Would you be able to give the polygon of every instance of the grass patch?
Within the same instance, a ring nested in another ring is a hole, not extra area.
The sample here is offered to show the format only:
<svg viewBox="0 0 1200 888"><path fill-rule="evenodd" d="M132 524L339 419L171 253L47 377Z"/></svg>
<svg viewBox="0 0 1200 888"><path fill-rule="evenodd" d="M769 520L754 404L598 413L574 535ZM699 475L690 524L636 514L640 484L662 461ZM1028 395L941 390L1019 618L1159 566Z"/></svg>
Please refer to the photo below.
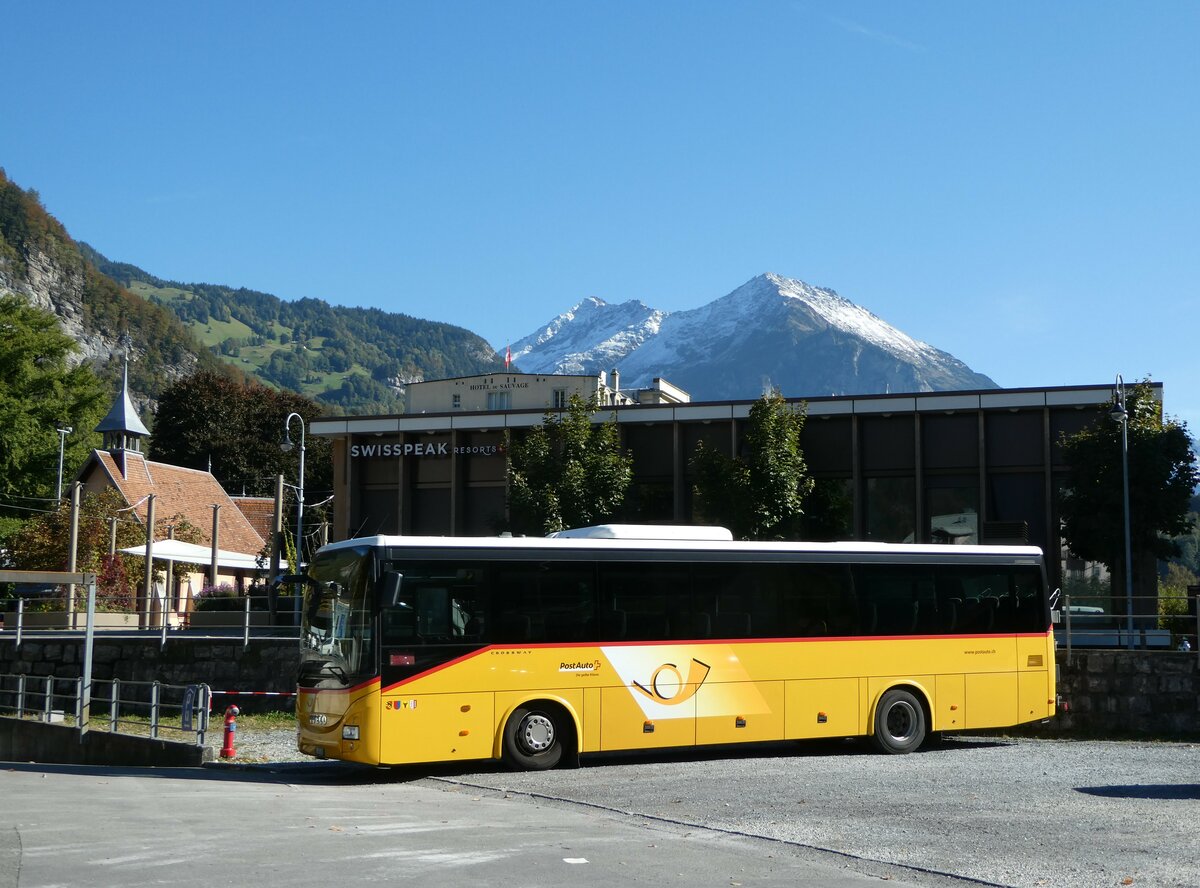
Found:
<svg viewBox="0 0 1200 888"><path fill-rule="evenodd" d="M294 712L287 712L269 712L238 716L237 721L240 730L244 725L247 729L258 730L296 729L296 718ZM223 724L223 717L214 711L212 721L220 719Z"/></svg>

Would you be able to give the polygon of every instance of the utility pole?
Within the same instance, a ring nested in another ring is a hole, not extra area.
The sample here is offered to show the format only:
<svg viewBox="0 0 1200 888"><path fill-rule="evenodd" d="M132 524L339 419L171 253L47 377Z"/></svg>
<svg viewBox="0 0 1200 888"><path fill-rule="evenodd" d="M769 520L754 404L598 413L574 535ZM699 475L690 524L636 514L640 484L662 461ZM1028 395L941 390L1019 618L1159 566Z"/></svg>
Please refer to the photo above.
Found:
<svg viewBox="0 0 1200 888"><path fill-rule="evenodd" d="M147 498L145 565L143 592L144 596L141 611L140 628L152 628L151 619L151 599L153 592L153 548L155 520L155 494L149 494Z"/></svg>
<svg viewBox="0 0 1200 888"><path fill-rule="evenodd" d="M218 581L218 561L219 539L219 513L221 506L220 504L213 504L213 511L211 543L211 558L209 576L209 584L211 588L215 589Z"/></svg>
<svg viewBox="0 0 1200 888"><path fill-rule="evenodd" d="M283 541L284 476L280 474L276 477L275 491L274 510L270 543L270 549L271 555L268 582L268 607L271 617L272 624L274 624L278 605L278 591L276 579L280 574L281 552Z"/></svg>
<svg viewBox="0 0 1200 888"><path fill-rule="evenodd" d="M81 497L81 483L76 481L71 486L70 525L67 564L67 573L76 573L79 536L79 517ZM67 625L74 628L75 608L75 588L74 584L68 584L66 605Z"/></svg>
<svg viewBox="0 0 1200 888"><path fill-rule="evenodd" d="M168 560L166 567L166 579L164 597L167 607L164 607L164 626L167 619L167 611L168 607L172 610L177 610L176 597L174 593L174 560ZM172 524L167 526L167 540L174 540L175 530L175 526Z"/></svg>

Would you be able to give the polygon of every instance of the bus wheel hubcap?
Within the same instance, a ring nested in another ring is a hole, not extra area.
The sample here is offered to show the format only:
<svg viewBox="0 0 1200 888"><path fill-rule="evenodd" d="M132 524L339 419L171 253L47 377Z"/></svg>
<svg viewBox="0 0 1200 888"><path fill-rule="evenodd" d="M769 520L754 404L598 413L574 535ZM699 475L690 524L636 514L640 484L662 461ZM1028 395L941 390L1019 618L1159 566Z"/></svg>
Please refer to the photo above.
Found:
<svg viewBox="0 0 1200 888"><path fill-rule="evenodd" d="M897 703L891 707L887 714L886 724L889 735L898 740L905 740L911 737L916 721L916 717L910 706L905 703Z"/></svg>
<svg viewBox="0 0 1200 888"><path fill-rule="evenodd" d="M551 747L555 738L555 734L553 722L545 716L540 714L532 714L525 719L521 727L520 735L527 750L534 753L540 753Z"/></svg>

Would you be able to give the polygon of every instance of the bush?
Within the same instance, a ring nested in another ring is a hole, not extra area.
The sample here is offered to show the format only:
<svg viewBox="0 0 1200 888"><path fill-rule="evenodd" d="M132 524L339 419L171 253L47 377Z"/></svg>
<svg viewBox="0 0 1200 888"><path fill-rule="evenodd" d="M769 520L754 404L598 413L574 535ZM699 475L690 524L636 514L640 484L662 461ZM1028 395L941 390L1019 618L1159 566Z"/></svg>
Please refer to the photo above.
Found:
<svg viewBox="0 0 1200 888"><path fill-rule="evenodd" d="M101 556L101 566L97 578L96 611L104 612L136 613L136 597L125 567L124 558L119 554ZM86 608L86 596L82 605Z"/></svg>
<svg viewBox="0 0 1200 888"><path fill-rule="evenodd" d="M232 585L227 583L223 583L215 587L211 586L204 586L195 597L195 609L201 611L238 611L244 608L243 600Z"/></svg>

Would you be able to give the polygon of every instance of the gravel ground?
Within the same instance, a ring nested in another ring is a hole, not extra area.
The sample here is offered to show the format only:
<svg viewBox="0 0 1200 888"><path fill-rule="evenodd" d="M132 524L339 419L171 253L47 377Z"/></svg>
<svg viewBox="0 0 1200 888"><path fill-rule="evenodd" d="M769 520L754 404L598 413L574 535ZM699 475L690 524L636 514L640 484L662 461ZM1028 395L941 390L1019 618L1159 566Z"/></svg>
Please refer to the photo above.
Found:
<svg viewBox="0 0 1200 888"><path fill-rule="evenodd" d="M234 761L238 763L256 763L310 762L315 760L300 753L297 747L296 730L291 728L256 729L240 724L235 734L235 747L237 754ZM221 761L219 754L224 742L224 725L221 719L214 716L210 723L210 730L206 736L206 746L212 750L214 761Z"/></svg>
<svg viewBox="0 0 1200 888"><path fill-rule="evenodd" d="M1200 745L1184 743L957 738L927 752L895 757L868 754L857 744L774 744L767 747L588 757L583 769L511 774L490 763L406 774L405 780L430 775L430 784L478 787L664 822L768 839L844 855L849 864L879 862L1001 886L1198 886L1200 877ZM239 732L239 761L278 762L311 761L296 751L293 731Z"/></svg>

